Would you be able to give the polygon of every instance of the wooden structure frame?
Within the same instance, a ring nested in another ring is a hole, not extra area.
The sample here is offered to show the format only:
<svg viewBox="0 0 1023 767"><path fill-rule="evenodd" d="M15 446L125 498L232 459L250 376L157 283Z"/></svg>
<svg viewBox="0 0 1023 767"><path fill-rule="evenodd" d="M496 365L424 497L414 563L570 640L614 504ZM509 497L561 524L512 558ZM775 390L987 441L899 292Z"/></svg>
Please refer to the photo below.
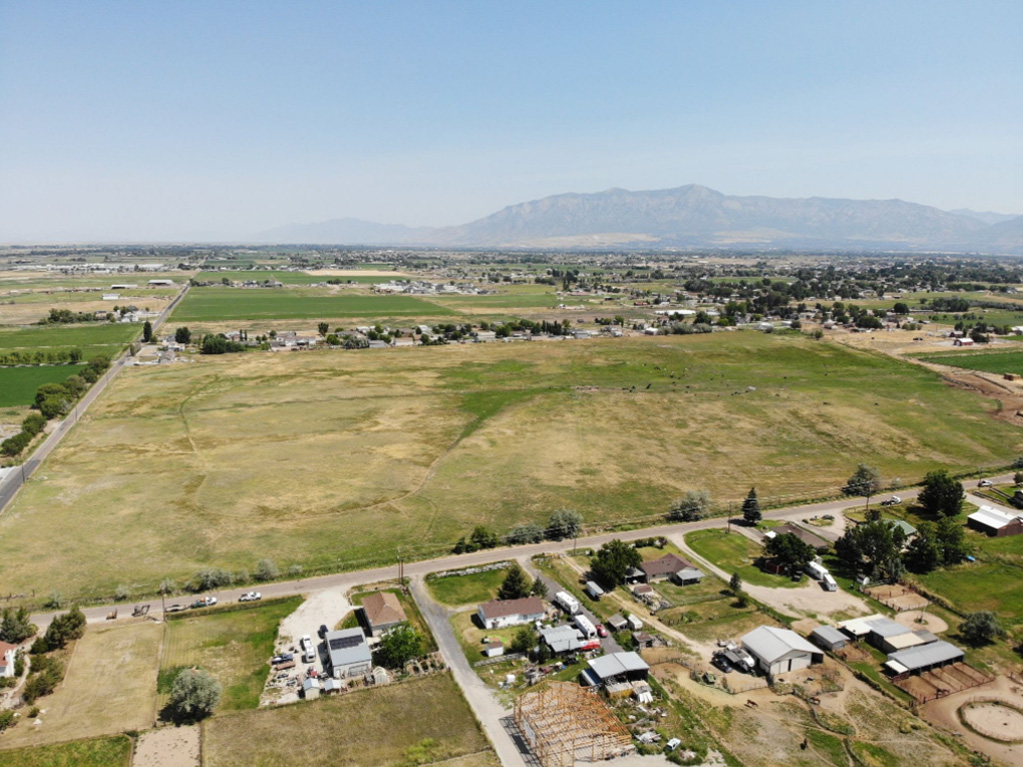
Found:
<svg viewBox="0 0 1023 767"><path fill-rule="evenodd" d="M631 733L618 719L607 705L596 693L570 683L552 683L543 689L521 695L515 703L514 720L543 767L573 767L575 761L601 761L630 752L633 748Z"/></svg>

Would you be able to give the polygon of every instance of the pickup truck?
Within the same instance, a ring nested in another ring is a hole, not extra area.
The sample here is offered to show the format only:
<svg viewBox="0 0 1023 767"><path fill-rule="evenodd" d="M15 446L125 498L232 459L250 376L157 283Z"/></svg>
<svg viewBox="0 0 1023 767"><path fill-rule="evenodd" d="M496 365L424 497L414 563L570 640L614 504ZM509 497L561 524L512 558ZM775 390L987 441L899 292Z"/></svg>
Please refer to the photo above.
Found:
<svg viewBox="0 0 1023 767"><path fill-rule="evenodd" d="M260 592L253 591L245 593L240 596L238 601L241 602L257 601L261 600L262 596Z"/></svg>
<svg viewBox="0 0 1023 767"><path fill-rule="evenodd" d="M217 603L217 598L210 596L208 597L201 597L190 606L194 608L199 608L216 605Z"/></svg>

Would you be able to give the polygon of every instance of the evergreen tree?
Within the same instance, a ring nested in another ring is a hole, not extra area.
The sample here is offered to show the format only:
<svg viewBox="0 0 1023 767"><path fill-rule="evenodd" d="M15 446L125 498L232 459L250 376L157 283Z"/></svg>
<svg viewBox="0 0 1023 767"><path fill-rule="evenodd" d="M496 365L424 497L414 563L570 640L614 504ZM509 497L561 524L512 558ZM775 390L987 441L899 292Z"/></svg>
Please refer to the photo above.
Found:
<svg viewBox="0 0 1023 767"><path fill-rule="evenodd" d="M504 600L509 599L518 599L528 596L532 585L528 576L518 563L513 563L508 569L507 573L498 592L498 599Z"/></svg>
<svg viewBox="0 0 1023 767"><path fill-rule="evenodd" d="M743 503L742 508L744 521L751 526L758 524L762 520L762 515L755 487L752 487Z"/></svg>

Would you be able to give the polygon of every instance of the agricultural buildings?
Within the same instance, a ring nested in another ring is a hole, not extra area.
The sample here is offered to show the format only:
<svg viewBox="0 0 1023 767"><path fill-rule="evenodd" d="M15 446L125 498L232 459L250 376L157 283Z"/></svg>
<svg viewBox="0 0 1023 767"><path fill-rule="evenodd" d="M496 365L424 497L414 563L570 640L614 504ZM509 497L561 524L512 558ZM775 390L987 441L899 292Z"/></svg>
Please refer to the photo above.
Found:
<svg viewBox="0 0 1023 767"><path fill-rule="evenodd" d="M804 668L823 661L823 652L791 630L762 626L741 637L742 647L756 659L759 667L766 673L772 676Z"/></svg>
<svg viewBox="0 0 1023 767"><path fill-rule="evenodd" d="M477 615L482 626L487 629L494 629L530 623L543 618L545 611L542 600L536 596L518 599L508 600L493 600L478 606Z"/></svg>
<svg viewBox="0 0 1023 767"><path fill-rule="evenodd" d="M328 653L328 662L331 673L335 678L347 678L362 675L368 673L372 670L372 654L365 635L360 627L344 630L327 632L325 639Z"/></svg>
<svg viewBox="0 0 1023 767"><path fill-rule="evenodd" d="M841 622L839 627L848 635L855 638L865 638L868 643L886 653L894 653L906 649L936 642L938 637L926 630L916 630L878 614Z"/></svg>
<svg viewBox="0 0 1023 767"><path fill-rule="evenodd" d="M639 682L645 682L649 674L649 666L636 652L620 652L602 656L588 661L589 668L582 672L582 680L585 686L601 686L605 687L624 684L629 685Z"/></svg>
<svg viewBox="0 0 1023 767"><path fill-rule="evenodd" d="M823 649L830 651L834 651L845 647L848 641L848 636L838 629L828 626L820 626L811 632L811 640Z"/></svg>
<svg viewBox="0 0 1023 767"><path fill-rule="evenodd" d="M395 594L387 591L380 591L369 595L363 601L363 610L369 631L370 636L379 636L407 620L403 607Z"/></svg>
<svg viewBox="0 0 1023 767"><path fill-rule="evenodd" d="M888 659L884 666L896 676L911 674L918 674L929 670L964 661L964 652L950 643L941 640L923 646L915 647L889 654Z"/></svg>
<svg viewBox="0 0 1023 767"><path fill-rule="evenodd" d="M1023 513L1013 514L985 505L976 512L968 516L967 525L971 528L994 537L1000 537L1023 534Z"/></svg>

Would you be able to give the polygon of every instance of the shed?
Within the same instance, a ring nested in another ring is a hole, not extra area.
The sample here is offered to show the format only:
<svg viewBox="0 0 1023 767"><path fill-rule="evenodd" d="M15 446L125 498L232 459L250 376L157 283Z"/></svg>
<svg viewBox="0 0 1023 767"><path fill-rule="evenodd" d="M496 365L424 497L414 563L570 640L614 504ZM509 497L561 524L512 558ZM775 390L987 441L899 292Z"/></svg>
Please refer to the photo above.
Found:
<svg viewBox="0 0 1023 767"><path fill-rule="evenodd" d="M589 670L601 684L620 682L647 681L650 666L635 652L620 652L602 656L588 662Z"/></svg>
<svg viewBox="0 0 1023 767"><path fill-rule="evenodd" d="M308 700L314 699L318 698L321 690L318 678L308 677L310 678L305 679L302 686L303 692L303 696Z"/></svg>
<svg viewBox="0 0 1023 767"><path fill-rule="evenodd" d="M833 651L844 648L848 641L848 636L838 629L830 626L820 626L811 633L811 640L821 648L829 651Z"/></svg>
<svg viewBox="0 0 1023 767"><path fill-rule="evenodd" d="M896 675L915 674L963 661L964 654L962 650L943 640L889 654L888 660L884 665L890 672Z"/></svg>
<svg viewBox="0 0 1023 767"><path fill-rule="evenodd" d="M573 625L562 625L540 630L541 641L556 655L578 651L581 647L580 632Z"/></svg>
<svg viewBox="0 0 1023 767"><path fill-rule="evenodd" d="M625 630L629 625L627 620L620 614L616 613L608 618L605 622L612 630L616 632Z"/></svg>
<svg viewBox="0 0 1023 767"><path fill-rule="evenodd" d="M391 680L390 673L385 668L377 666L379 667L374 668L372 672L372 677L375 685L384 685L389 684Z"/></svg>
<svg viewBox="0 0 1023 767"><path fill-rule="evenodd" d="M745 635L741 641L743 646L757 661L760 668L770 676L804 668L823 661L823 652L793 631L766 626L761 626Z"/></svg>
<svg viewBox="0 0 1023 767"><path fill-rule="evenodd" d="M334 694L342 692L345 687L345 683L338 679L335 679L331 677L327 677L323 683L323 694Z"/></svg>
<svg viewBox="0 0 1023 767"><path fill-rule="evenodd" d="M482 654L487 657L496 657L504 655L505 649L503 642L499 641L492 641L486 643Z"/></svg>

